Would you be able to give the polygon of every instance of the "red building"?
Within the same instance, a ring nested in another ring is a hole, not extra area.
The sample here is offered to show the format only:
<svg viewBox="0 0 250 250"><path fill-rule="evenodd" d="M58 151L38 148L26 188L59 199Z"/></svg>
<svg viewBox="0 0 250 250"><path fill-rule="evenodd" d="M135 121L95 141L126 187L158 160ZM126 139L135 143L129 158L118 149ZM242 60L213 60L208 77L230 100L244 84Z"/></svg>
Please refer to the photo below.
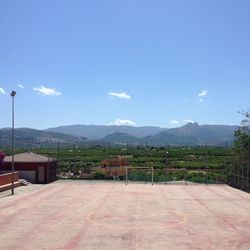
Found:
<svg viewBox="0 0 250 250"><path fill-rule="evenodd" d="M126 157L118 156L116 157L111 157L107 159L104 159L101 163L101 167L105 169L105 175L111 177L116 178L118 177L122 179L125 177L126 173L126 168L128 165L128 160Z"/></svg>
<svg viewBox="0 0 250 250"><path fill-rule="evenodd" d="M0 151L0 169L1 171L1 167L3 163L3 161L5 157L5 156L4 152Z"/></svg>
<svg viewBox="0 0 250 250"><path fill-rule="evenodd" d="M1 172L3 165L5 156L4 152L0 151L0 192L3 191L10 189L11 189L12 185L12 172L8 173L2 173L2 170ZM16 187L20 186L19 178L19 174L18 172L14 172L13 177L13 181L14 187Z"/></svg>
<svg viewBox="0 0 250 250"><path fill-rule="evenodd" d="M44 184L52 182L56 180L56 173L57 163L56 159L50 157L46 157L32 152L26 152L28 153L23 153L15 155L14 158L14 165L15 171L19 171L19 176L21 179L25 179L31 183L35 183ZM12 156L6 156L4 160L4 164L1 166L1 170L5 172L10 172L12 168Z"/></svg>

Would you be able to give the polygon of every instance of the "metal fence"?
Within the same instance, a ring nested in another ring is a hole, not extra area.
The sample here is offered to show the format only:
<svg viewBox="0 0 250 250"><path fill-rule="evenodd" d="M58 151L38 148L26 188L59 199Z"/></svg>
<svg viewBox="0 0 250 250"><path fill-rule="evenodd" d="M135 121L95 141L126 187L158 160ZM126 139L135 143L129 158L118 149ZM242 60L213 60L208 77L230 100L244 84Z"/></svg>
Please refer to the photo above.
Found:
<svg viewBox="0 0 250 250"><path fill-rule="evenodd" d="M250 168L249 159L248 161L236 163L228 168L227 179L227 184L238 189L242 189L241 190L250 192Z"/></svg>
<svg viewBox="0 0 250 250"><path fill-rule="evenodd" d="M229 150L224 154L219 155L209 154L207 147L204 155L199 154L199 148L195 150L191 154L190 149L179 149L180 155L173 157L172 156L174 149L168 147L167 155L159 160L163 165L159 168L154 162L153 156L145 156L142 160L142 156L138 161L134 156L133 162L129 158L127 162L128 172L126 178L125 169L121 171L119 166L114 167L108 166L105 168L101 168L100 163L102 159L111 159L107 148L106 151L106 155L98 155L98 157L90 155L86 155L79 151L80 153L71 150L73 153L63 153L55 152L50 156L58 159L59 166L57 174L58 178L84 179L101 179L129 181L139 181L147 183L163 183L168 184L177 183L182 183L186 184L193 183L216 184L227 184L233 187L246 191L250 191L250 166L249 162L243 162L236 159L233 153ZM214 163L213 162L216 156L220 160L220 164ZM147 150L144 154L149 153ZM94 161L92 160L98 158Z"/></svg>
<svg viewBox="0 0 250 250"><path fill-rule="evenodd" d="M180 169L169 168L165 167L164 169L149 167L142 168L142 167L137 168L129 167L127 170L126 181L141 181L147 183L147 182L151 183L178 184L202 183L205 184L226 184L226 176L224 170L210 170L202 169L190 170L186 168Z"/></svg>

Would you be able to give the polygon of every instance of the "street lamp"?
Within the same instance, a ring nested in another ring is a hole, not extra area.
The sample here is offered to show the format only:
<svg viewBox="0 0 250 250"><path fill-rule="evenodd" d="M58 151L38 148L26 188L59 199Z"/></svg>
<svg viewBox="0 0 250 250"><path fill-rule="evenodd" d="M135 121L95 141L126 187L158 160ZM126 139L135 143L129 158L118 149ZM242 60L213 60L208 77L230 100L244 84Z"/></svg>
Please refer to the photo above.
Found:
<svg viewBox="0 0 250 250"><path fill-rule="evenodd" d="M13 90L10 95L11 95L12 99L12 138L11 136L12 140L12 195L14 195L14 98L16 94L15 90L14 92Z"/></svg>

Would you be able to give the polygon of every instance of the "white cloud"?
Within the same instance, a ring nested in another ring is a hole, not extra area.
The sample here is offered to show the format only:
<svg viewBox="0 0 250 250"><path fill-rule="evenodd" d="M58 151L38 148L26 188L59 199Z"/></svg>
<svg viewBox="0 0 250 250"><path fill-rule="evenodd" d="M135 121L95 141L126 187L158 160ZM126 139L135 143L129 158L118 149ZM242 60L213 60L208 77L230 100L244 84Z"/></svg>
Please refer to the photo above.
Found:
<svg viewBox="0 0 250 250"><path fill-rule="evenodd" d="M202 97L203 95L203 97L207 96L208 92L207 90L203 90L197 94L199 95L197 96Z"/></svg>
<svg viewBox="0 0 250 250"><path fill-rule="evenodd" d="M170 123L174 125L179 124L179 121L175 120L171 120Z"/></svg>
<svg viewBox="0 0 250 250"><path fill-rule="evenodd" d="M124 126L132 126L136 125L136 123L130 120L126 119L118 119L112 123L107 124L110 125Z"/></svg>
<svg viewBox="0 0 250 250"><path fill-rule="evenodd" d="M183 122L194 123L194 121L189 119L184 119Z"/></svg>
<svg viewBox="0 0 250 250"><path fill-rule="evenodd" d="M131 96L124 92L119 93L115 92L109 92L108 95L122 99L131 99Z"/></svg>
<svg viewBox="0 0 250 250"><path fill-rule="evenodd" d="M202 97L206 97L208 93L208 91L206 90L202 90L202 91L198 93L199 100L200 102L204 102L204 98Z"/></svg>
<svg viewBox="0 0 250 250"><path fill-rule="evenodd" d="M4 89L0 87L0 93L2 94L6 94L5 90Z"/></svg>
<svg viewBox="0 0 250 250"><path fill-rule="evenodd" d="M18 87L22 88L20 89L25 89L23 85L22 84L18 84Z"/></svg>
<svg viewBox="0 0 250 250"><path fill-rule="evenodd" d="M49 88L42 86L38 87L34 87L33 90L37 92L39 94L47 95L52 96L58 96L62 95L62 93L58 91L54 88Z"/></svg>

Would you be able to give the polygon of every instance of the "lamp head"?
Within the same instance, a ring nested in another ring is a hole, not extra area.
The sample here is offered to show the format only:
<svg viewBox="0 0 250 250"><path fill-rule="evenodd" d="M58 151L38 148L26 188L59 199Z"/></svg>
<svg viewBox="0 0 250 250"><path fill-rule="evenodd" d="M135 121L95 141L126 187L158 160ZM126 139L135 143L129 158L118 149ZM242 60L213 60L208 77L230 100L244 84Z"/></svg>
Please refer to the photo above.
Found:
<svg viewBox="0 0 250 250"><path fill-rule="evenodd" d="M13 98L16 94L16 92L14 91L13 92L12 90L11 95Z"/></svg>

